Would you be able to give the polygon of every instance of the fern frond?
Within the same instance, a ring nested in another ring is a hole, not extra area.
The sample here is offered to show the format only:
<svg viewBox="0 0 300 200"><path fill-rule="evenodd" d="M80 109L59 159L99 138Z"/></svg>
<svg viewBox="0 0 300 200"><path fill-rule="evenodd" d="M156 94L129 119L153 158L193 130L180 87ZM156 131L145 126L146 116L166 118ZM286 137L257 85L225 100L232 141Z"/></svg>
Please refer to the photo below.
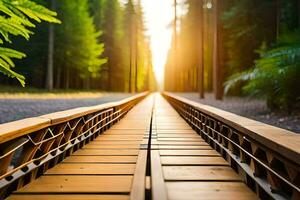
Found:
<svg viewBox="0 0 300 200"><path fill-rule="evenodd" d="M0 72L8 76L8 77L15 78L16 78L24 88L25 85L25 77L17 73L12 70L11 69L8 63L0 57Z"/></svg>
<svg viewBox="0 0 300 200"><path fill-rule="evenodd" d="M33 20L37 22L45 21L53 23L62 23L56 18L57 14L54 12L30 0L0 0L0 44L3 44L4 41L11 43L9 36L12 35L17 36L21 36L28 40L33 32L32 32L27 28L32 27L36 26L29 20ZM11 69L15 66L12 59L23 59L26 55L22 53L12 49L0 47L0 72L10 77L15 78L20 82L23 87L25 84L25 77L15 72Z"/></svg>

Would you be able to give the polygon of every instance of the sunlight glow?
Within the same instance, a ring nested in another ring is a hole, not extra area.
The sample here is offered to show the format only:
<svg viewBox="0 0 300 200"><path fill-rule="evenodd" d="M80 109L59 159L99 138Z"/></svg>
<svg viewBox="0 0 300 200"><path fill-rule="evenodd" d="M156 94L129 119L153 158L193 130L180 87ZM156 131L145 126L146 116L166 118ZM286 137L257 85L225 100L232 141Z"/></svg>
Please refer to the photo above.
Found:
<svg viewBox="0 0 300 200"><path fill-rule="evenodd" d="M164 66L166 62L167 56L168 51L170 47L172 36L172 28L168 27L172 21L174 16L173 5L173 0L142 0L142 2L147 30L147 35L149 35L151 40L151 46L153 61L153 65L156 78L160 86L162 86L164 78Z"/></svg>

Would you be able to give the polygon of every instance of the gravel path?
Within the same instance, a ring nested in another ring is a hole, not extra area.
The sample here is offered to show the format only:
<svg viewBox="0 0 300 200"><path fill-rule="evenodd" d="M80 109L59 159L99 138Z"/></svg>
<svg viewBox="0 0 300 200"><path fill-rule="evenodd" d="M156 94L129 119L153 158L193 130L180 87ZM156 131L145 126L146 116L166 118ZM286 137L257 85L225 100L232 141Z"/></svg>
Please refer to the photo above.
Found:
<svg viewBox="0 0 300 200"><path fill-rule="evenodd" d="M243 98L239 97L225 97L223 101L219 101L214 99L212 94L206 94L204 99L199 99L198 94L196 93L174 93L176 94L194 101L200 102L200 103L213 106L230 112L262 122L268 124L286 129L300 134L300 112L289 113L273 112L268 109L264 101L260 100L252 99L244 97Z"/></svg>
<svg viewBox="0 0 300 200"><path fill-rule="evenodd" d="M113 101L117 101L131 96L131 94L125 93L113 93L111 94L107 94L98 98L65 99L61 98L44 100L46 99L14 99L0 98L0 124L17 120L25 118L37 116L54 112L65 110L79 107L92 106L101 104Z"/></svg>

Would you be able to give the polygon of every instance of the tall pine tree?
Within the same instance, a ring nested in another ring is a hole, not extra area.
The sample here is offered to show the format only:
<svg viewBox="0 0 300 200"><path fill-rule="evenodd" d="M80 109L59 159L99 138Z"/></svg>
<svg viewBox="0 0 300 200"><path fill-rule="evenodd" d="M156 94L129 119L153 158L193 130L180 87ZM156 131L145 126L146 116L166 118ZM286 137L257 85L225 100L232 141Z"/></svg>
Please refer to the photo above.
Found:
<svg viewBox="0 0 300 200"><path fill-rule="evenodd" d="M93 19L90 15L89 10L88 0L61 0L58 8L61 18L64 22L57 30L56 52L55 55L57 61L56 66L63 74L65 78L65 88L69 88L71 81L71 75L78 72L85 88L89 88L90 80L98 76L101 69L102 65L106 63L107 59L100 58L104 50L104 44L98 42L97 38L100 36L100 32L97 32L94 23ZM78 80L73 84L75 85Z"/></svg>

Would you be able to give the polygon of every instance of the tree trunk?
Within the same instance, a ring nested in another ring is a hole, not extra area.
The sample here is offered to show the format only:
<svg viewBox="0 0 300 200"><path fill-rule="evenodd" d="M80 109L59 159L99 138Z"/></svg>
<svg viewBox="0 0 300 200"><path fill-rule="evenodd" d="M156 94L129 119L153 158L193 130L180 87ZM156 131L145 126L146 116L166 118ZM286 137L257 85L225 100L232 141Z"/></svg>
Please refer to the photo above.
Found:
<svg viewBox="0 0 300 200"><path fill-rule="evenodd" d="M49 36L48 47L48 57L47 70L46 85L46 89L51 90L53 90L53 63L54 45L54 25L51 23L49 26L49 33L48 38ZM56 6L56 4L55 0L51 0L51 10L55 10Z"/></svg>
<svg viewBox="0 0 300 200"><path fill-rule="evenodd" d="M60 66L57 70L56 75L56 88L60 88L61 82L61 69Z"/></svg>
<svg viewBox="0 0 300 200"><path fill-rule="evenodd" d="M133 48L134 44L133 43L133 38L134 40L132 33L130 36L130 55L129 60L130 58L129 78L129 92L131 93L133 92L132 87L132 75L133 59ZM134 33L134 28L132 23L133 23L131 20L130 27L130 32L133 33Z"/></svg>
<svg viewBox="0 0 300 200"><path fill-rule="evenodd" d="M276 38L278 38L280 34L280 30L281 14L281 0L277 0L276 3L276 25L275 23L276 29Z"/></svg>
<svg viewBox="0 0 300 200"><path fill-rule="evenodd" d="M65 89L69 89L70 83L70 75L69 68L66 68L65 81Z"/></svg>
<svg viewBox="0 0 300 200"><path fill-rule="evenodd" d="M198 72L199 96L200 98L204 98L204 41L203 36L204 38L204 32L203 9L203 0L199 0L199 6L198 8L200 13L199 14L199 34L198 38L199 36L199 62L198 66L199 66Z"/></svg>
<svg viewBox="0 0 300 200"><path fill-rule="evenodd" d="M214 93L215 99L220 100L224 99L223 98L223 94L222 77L222 69L223 67L222 62L223 64L222 55L223 48L222 45L222 26L220 20L221 11L222 6L221 8L222 1L216 0L214 0L213 13L214 11L214 20L213 24L214 28L214 38L213 59L213 83Z"/></svg>
<svg viewBox="0 0 300 200"><path fill-rule="evenodd" d="M173 67L172 72L173 72L171 80L171 91L175 92L178 88L178 84L175 83L180 83L180 80L177 78L181 78L180 77L177 71L177 38L177 0L174 0L174 23L173 27L174 41L174 47L173 54L174 52L173 59Z"/></svg>
<svg viewBox="0 0 300 200"><path fill-rule="evenodd" d="M138 92L138 38L139 40L138 35L138 22L136 22L135 29L136 29L135 32L136 36L135 41L135 92Z"/></svg>
<svg viewBox="0 0 300 200"><path fill-rule="evenodd" d="M298 21L298 29L300 26L300 0L298 0L297 3L297 7Z"/></svg>
<svg viewBox="0 0 300 200"><path fill-rule="evenodd" d="M132 91L132 78L131 80L132 76L132 42L130 42L130 58L128 59L130 59L129 63L130 61L129 65L130 63L129 68L129 93L133 92Z"/></svg>
<svg viewBox="0 0 300 200"><path fill-rule="evenodd" d="M83 80L84 88L85 89L87 90L90 89L90 78L88 77Z"/></svg>

